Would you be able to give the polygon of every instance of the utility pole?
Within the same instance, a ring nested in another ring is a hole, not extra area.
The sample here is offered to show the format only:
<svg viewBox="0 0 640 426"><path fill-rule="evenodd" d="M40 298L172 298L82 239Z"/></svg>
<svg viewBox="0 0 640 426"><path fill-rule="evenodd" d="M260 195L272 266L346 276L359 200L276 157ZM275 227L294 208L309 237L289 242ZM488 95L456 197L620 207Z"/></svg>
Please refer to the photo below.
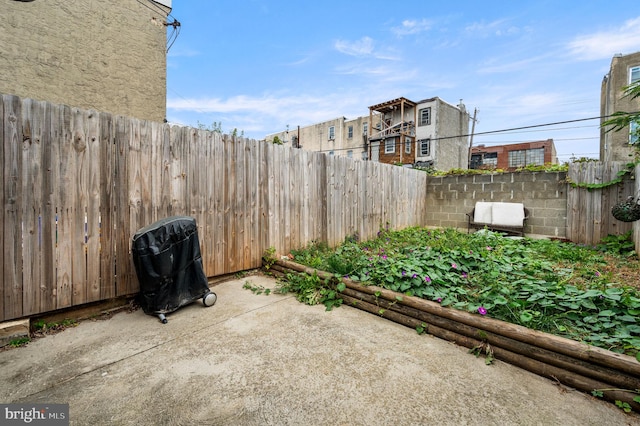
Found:
<svg viewBox="0 0 640 426"><path fill-rule="evenodd" d="M474 114L472 120L472 128L470 136L469 148L468 157L468 169L470 169L471 161L472 154L473 140L475 129L476 120L478 109L474 107Z"/></svg>

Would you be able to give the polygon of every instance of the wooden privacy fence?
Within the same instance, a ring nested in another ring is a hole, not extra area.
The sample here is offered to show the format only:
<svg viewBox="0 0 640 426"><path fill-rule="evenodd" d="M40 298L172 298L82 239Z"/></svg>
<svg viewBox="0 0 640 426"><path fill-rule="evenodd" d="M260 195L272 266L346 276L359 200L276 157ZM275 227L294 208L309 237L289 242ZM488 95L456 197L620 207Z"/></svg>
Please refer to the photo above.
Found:
<svg viewBox="0 0 640 426"><path fill-rule="evenodd" d="M610 234L615 235L623 234L634 229L634 223L628 223L619 221L614 218L611 212L612 207L620 201L624 201L630 196L635 196L638 192L639 184L638 179L630 179L626 177L621 183L597 189L590 189L568 185L567 198L567 225L566 234L568 239L577 243L592 245L598 244L605 237ZM600 184L609 182L617 177L618 172L626 168L627 162L586 162L584 163L571 163L568 172L568 178L570 182L579 183ZM634 237L637 248L639 244L639 239ZM634 174L638 176L639 169Z"/></svg>
<svg viewBox="0 0 640 426"><path fill-rule="evenodd" d="M138 288L130 253L131 238L138 229L166 216L189 215L197 219L205 273L214 276L259 267L264 249L273 246L280 254L318 240L333 246L354 233L364 239L374 237L382 225L397 228L424 224L426 175L413 170L371 162L363 162L249 140L228 138L213 132L138 120L1 94L0 116L2 212L0 222L3 257L0 266L0 320L12 319L136 293Z"/></svg>

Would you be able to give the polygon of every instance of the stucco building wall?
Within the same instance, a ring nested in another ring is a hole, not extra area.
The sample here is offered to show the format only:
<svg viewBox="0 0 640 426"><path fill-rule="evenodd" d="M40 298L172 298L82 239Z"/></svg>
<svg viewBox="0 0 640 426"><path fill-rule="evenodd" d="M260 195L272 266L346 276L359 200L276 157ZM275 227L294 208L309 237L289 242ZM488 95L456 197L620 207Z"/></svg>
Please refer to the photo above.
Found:
<svg viewBox="0 0 640 426"><path fill-rule="evenodd" d="M640 110L640 98L633 100L623 97L623 87L631 83L630 78L631 69L640 67L640 52L627 55L618 55L612 58L610 70L603 80L601 91L601 121L606 121L606 117L618 111L633 112ZM629 161L633 155L634 149L629 143L629 129L628 127L617 132L609 131L605 128L601 128L600 151L600 161Z"/></svg>
<svg viewBox="0 0 640 426"><path fill-rule="evenodd" d="M120 0L116 1L81 0L52 0L27 2L0 0L1 19L0 24L0 92L82 108L91 109L155 121L164 121L166 113L166 22L170 8L153 1Z"/></svg>

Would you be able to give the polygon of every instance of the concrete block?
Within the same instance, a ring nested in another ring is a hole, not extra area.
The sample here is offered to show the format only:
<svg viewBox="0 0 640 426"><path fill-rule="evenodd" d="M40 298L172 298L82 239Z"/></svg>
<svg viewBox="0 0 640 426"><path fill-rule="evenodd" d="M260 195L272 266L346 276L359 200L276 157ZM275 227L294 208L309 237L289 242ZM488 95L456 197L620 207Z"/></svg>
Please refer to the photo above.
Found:
<svg viewBox="0 0 640 426"><path fill-rule="evenodd" d="M559 228L562 227L566 227L566 215L564 216L552 217L548 217L544 219L544 226L549 227Z"/></svg>
<svg viewBox="0 0 640 426"><path fill-rule="evenodd" d="M491 183L493 180L493 175L474 175L473 183Z"/></svg>
<svg viewBox="0 0 640 426"><path fill-rule="evenodd" d="M547 198L544 200L544 204L543 204L545 208L564 210L566 210L567 206L567 202L566 197L560 198L555 197L551 198Z"/></svg>

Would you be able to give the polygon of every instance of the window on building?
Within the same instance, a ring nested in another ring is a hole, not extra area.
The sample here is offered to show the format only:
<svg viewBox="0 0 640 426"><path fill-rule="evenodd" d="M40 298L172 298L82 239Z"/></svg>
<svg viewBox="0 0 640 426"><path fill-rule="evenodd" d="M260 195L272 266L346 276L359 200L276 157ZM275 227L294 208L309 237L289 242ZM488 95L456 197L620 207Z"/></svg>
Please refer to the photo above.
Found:
<svg viewBox="0 0 640 426"><path fill-rule="evenodd" d="M637 122L630 122L629 129L629 143L632 144L640 144L640 127Z"/></svg>
<svg viewBox="0 0 640 426"><path fill-rule="evenodd" d="M544 148L534 148L526 150L509 151L509 167L522 167L528 165L544 165Z"/></svg>
<svg viewBox="0 0 640 426"><path fill-rule="evenodd" d="M480 154L472 154L470 162L470 169L479 169L482 164L482 155Z"/></svg>
<svg viewBox="0 0 640 426"><path fill-rule="evenodd" d="M407 138L409 137L405 138L405 152L406 154L410 154L411 152L411 138Z"/></svg>
<svg viewBox="0 0 640 426"><path fill-rule="evenodd" d="M418 141L418 142L420 149L420 156L430 156L430 139L423 139Z"/></svg>
<svg viewBox="0 0 640 426"><path fill-rule="evenodd" d="M531 149L527 150L526 157L526 164L529 165L529 164L536 165L544 165L544 148L533 148L535 149Z"/></svg>
<svg viewBox="0 0 640 426"><path fill-rule="evenodd" d="M385 154L395 153L395 138L390 138L385 140Z"/></svg>
<svg viewBox="0 0 640 426"><path fill-rule="evenodd" d="M509 167L522 167L526 165L526 150L515 150L513 151L509 151L508 155Z"/></svg>
<svg viewBox="0 0 640 426"><path fill-rule="evenodd" d="M430 107L419 110L419 126L430 125L431 123L431 107Z"/></svg>
<svg viewBox="0 0 640 426"><path fill-rule="evenodd" d="M368 160L368 153L365 151L363 151L362 154L362 160L366 160L364 161Z"/></svg>
<svg viewBox="0 0 640 426"><path fill-rule="evenodd" d="M353 152L352 150L348 150L347 153L347 157L349 158L353 158Z"/></svg>
<svg viewBox="0 0 640 426"><path fill-rule="evenodd" d="M497 151L493 153L485 153L482 158L481 165L486 166L490 167L488 168L493 168L497 167L497 163L498 157Z"/></svg>
<svg viewBox="0 0 640 426"><path fill-rule="evenodd" d="M333 156L334 155L334 151L332 149L330 152L329 150L329 155Z"/></svg>
<svg viewBox="0 0 640 426"><path fill-rule="evenodd" d="M366 136L368 135L368 123L364 123L363 126L363 135Z"/></svg>
<svg viewBox="0 0 640 426"><path fill-rule="evenodd" d="M640 81L640 66L635 66L637 67L631 67L629 71L629 84L633 83L637 81Z"/></svg>
<svg viewBox="0 0 640 426"><path fill-rule="evenodd" d="M353 126L348 126L348 137L349 139L353 138Z"/></svg>
<svg viewBox="0 0 640 426"><path fill-rule="evenodd" d="M331 140L335 140L335 126L330 126L328 130L328 139Z"/></svg>

